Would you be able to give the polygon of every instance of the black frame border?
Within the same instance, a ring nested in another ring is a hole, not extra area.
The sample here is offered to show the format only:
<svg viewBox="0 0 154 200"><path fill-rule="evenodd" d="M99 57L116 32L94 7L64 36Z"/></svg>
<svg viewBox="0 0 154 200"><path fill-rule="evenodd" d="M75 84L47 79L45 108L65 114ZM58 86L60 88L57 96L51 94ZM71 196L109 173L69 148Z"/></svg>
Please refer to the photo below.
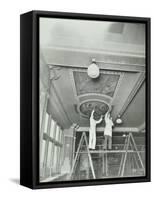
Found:
<svg viewBox="0 0 154 200"><path fill-rule="evenodd" d="M105 185L110 184L130 183L147 182L151 182L151 66L150 68L151 62L151 18L136 17L124 16L102 15L89 14L77 13L55 12L47 11L31 11L20 16L20 184L29 187L33 189L48 188L72 187L77 186ZM50 18L73 19L84 20L107 21L121 22L134 23L144 23L146 26L146 96L146 130L147 134L146 141L146 175L139 177L131 177L89 180L75 181L50 182L40 183L39 180L39 17Z"/></svg>

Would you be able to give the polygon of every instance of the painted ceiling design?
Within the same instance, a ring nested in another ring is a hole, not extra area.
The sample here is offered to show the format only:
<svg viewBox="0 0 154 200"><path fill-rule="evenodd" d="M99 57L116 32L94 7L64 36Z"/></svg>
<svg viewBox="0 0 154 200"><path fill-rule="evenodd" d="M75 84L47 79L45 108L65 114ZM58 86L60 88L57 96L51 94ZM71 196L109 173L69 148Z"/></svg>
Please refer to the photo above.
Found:
<svg viewBox="0 0 154 200"><path fill-rule="evenodd" d="M73 75L73 79L75 92L75 95L78 101L78 105L76 110L81 116L85 118L89 118L91 113L94 108L95 110L95 115L94 117L97 121L100 117L100 116L105 114L111 105L110 104L113 98L118 84L120 79L120 73L115 73L107 71L102 71L101 69L101 72L98 78L93 79L89 77L86 70L84 71L74 70L72 71Z"/></svg>
<svg viewBox="0 0 154 200"><path fill-rule="evenodd" d="M110 97L113 97L115 92L116 87L120 77L120 75L114 74L105 74L101 73L99 77L95 79L91 79L87 74L86 72L82 72L74 71L73 73L75 84L77 95L83 95L89 93L94 93L106 95Z"/></svg>
<svg viewBox="0 0 154 200"><path fill-rule="evenodd" d="M109 108L109 107L106 103L102 102L94 101L87 101L89 102L85 102L81 104L79 108L81 113L84 114L82 115L89 118L93 109L95 109L94 117L96 121L97 120L102 116L100 115L104 115L107 111Z"/></svg>

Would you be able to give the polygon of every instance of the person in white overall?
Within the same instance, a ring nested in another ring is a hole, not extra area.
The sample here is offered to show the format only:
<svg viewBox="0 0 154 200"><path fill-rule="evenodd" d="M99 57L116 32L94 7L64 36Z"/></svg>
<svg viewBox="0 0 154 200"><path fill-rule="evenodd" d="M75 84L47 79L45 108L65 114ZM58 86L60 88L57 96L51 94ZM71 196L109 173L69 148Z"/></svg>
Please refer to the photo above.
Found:
<svg viewBox="0 0 154 200"><path fill-rule="evenodd" d="M112 149L112 126L114 125L112 119L112 117L110 115L109 110L105 115L105 124L104 135L105 139L104 144L104 149L105 151L108 147L108 149Z"/></svg>
<svg viewBox="0 0 154 200"><path fill-rule="evenodd" d="M96 145L96 125L100 123L102 120L102 115L99 120L95 120L94 118L94 114L95 110L93 110L90 117L90 121L89 136L89 149L95 149Z"/></svg>

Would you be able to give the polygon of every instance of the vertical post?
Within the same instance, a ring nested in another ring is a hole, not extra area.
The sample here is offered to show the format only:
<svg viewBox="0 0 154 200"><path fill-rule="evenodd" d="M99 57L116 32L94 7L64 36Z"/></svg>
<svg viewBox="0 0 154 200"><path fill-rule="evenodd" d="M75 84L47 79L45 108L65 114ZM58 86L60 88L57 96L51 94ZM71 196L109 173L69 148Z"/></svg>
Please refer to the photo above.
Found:
<svg viewBox="0 0 154 200"><path fill-rule="evenodd" d="M40 123L41 123L40 129L40 133L39 142L40 144L39 153L40 151L39 155L42 155L42 149L43 137L45 125L45 119L47 107L48 98L48 94L46 92L45 96L45 100L43 108L42 118Z"/></svg>
<svg viewBox="0 0 154 200"><path fill-rule="evenodd" d="M59 146L57 146L57 156L56 169L56 173L59 173L60 165L59 167L60 159L60 151L61 147ZM60 142L60 138L61 132L59 127L59 131L57 141Z"/></svg>
<svg viewBox="0 0 154 200"><path fill-rule="evenodd" d="M124 173L125 166L127 157L128 150L130 141L130 134L129 134L126 147L126 150L123 161L122 166L121 172L120 176L123 177Z"/></svg>
<svg viewBox="0 0 154 200"><path fill-rule="evenodd" d="M55 145L56 150L55 157L56 155L56 160L55 163L56 161L55 166L55 172L58 173L58 158L59 150L59 146ZM55 140L58 141L59 137L59 131L60 129L58 125L57 124L56 135Z"/></svg>
<svg viewBox="0 0 154 200"><path fill-rule="evenodd" d="M74 158L75 154L74 156L75 152L75 148L76 134L76 130L74 126L71 127L72 131L71 129L72 133L72 141L73 139L72 144L72 154L71 158L72 156L71 161L71 166L72 168Z"/></svg>
<svg viewBox="0 0 154 200"><path fill-rule="evenodd" d="M62 153L62 147L62 146L58 148L60 148L59 152L59 156L58 167L58 173L62 172L61 171L61 167ZM60 137L59 141L62 145L62 129L60 132Z"/></svg>
<svg viewBox="0 0 154 200"><path fill-rule="evenodd" d="M62 145L61 154L61 160L60 165L62 166L64 159L64 145L65 141L64 140L64 135L62 130L61 141Z"/></svg>
<svg viewBox="0 0 154 200"><path fill-rule="evenodd" d="M44 173L44 177L46 177L47 173L47 165L48 151L49 142L49 138L47 138L45 147L44 162L43 166L44 170L43 169ZM49 137L50 133L51 121L51 115L49 115L47 129L47 134Z"/></svg>
<svg viewBox="0 0 154 200"><path fill-rule="evenodd" d="M55 147L54 149L54 143L52 143L51 151L51 155L50 166L50 176L52 176L53 168L54 155L54 151ZM55 139L56 131L56 123L55 121L53 128L53 139Z"/></svg>
<svg viewBox="0 0 154 200"><path fill-rule="evenodd" d="M102 174L104 174L105 170L105 165L104 164L105 160L104 157L104 153L102 153Z"/></svg>
<svg viewBox="0 0 154 200"><path fill-rule="evenodd" d="M106 176L108 176L108 162L107 151L105 154L105 159L106 157L105 161L106 159L105 165L106 163Z"/></svg>
<svg viewBox="0 0 154 200"><path fill-rule="evenodd" d="M73 142L73 159L71 160L74 160L75 154L75 150L76 138L76 131L74 131Z"/></svg>

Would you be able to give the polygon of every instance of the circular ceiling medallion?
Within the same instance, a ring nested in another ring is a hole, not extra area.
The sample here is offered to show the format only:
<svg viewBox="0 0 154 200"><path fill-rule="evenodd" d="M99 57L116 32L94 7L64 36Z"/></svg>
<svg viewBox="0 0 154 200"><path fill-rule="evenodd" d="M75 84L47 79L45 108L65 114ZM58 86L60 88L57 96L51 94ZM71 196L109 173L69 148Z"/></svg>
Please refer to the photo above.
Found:
<svg viewBox="0 0 154 200"><path fill-rule="evenodd" d="M87 72L89 77L91 78L95 78L99 77L100 72L99 71L99 67L94 63L93 63L88 67Z"/></svg>
<svg viewBox="0 0 154 200"><path fill-rule="evenodd" d="M79 110L83 116L87 117L89 118L93 109L95 109L94 117L96 121L97 120L99 119L101 115L103 115L108 111L109 107L106 103L97 101L87 101L89 102L85 102L80 105Z"/></svg>

